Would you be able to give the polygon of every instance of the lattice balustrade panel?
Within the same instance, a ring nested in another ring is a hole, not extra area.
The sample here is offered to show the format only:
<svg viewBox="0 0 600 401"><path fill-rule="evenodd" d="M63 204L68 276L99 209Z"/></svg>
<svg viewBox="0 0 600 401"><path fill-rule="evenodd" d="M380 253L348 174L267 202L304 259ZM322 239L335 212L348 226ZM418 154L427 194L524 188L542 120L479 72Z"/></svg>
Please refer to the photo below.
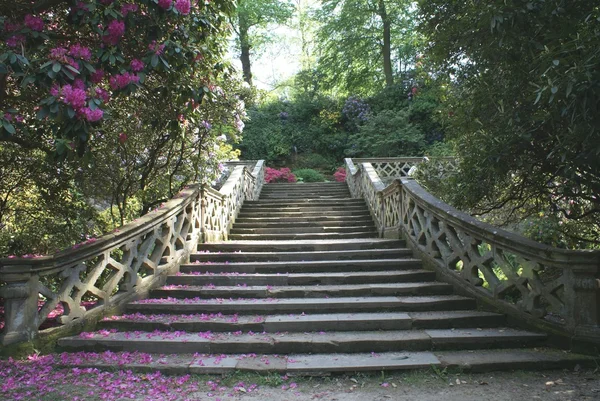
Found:
<svg viewBox="0 0 600 401"><path fill-rule="evenodd" d="M420 206L407 191L403 191L402 221L406 232L417 246L434 258L446 269L463 280L486 291L490 296L513 305L537 318L546 318L560 321L568 315L564 291L567 281L562 269L544 264L538 260L525 257L495 244L490 244L475 232L461 228L441 219L433 213Z"/></svg>
<svg viewBox="0 0 600 401"><path fill-rule="evenodd" d="M134 290L136 286L145 285L165 269L171 266L173 260L180 257L186 250L186 241L193 221L198 218L197 207L190 205L183 210L165 219L162 223L151 228L145 233L124 242L118 242L112 247L98 254L94 254L85 259L71 263L65 262L65 267L59 274L40 277L39 284L40 306L37 319L38 327L53 313L63 312L56 320L61 324L67 324L86 315L89 310L94 308L110 306L116 298Z"/></svg>
<svg viewBox="0 0 600 401"><path fill-rule="evenodd" d="M382 197L378 196L378 192L368 174L361 170L359 177L360 178L359 185L359 190L366 202L370 210L376 226L380 228L383 221L381 214L381 198Z"/></svg>
<svg viewBox="0 0 600 401"><path fill-rule="evenodd" d="M221 199L211 195L208 195L203 199L205 206L203 218L202 225L206 231L224 232L224 227L223 225L224 221L223 217L225 213L224 203Z"/></svg>
<svg viewBox="0 0 600 401"><path fill-rule="evenodd" d="M400 224L400 209L402 193L399 189L385 196L384 197L384 216L383 220L386 228L394 227L398 227Z"/></svg>
<svg viewBox="0 0 600 401"><path fill-rule="evenodd" d="M396 178L407 177L410 169L419 162L412 161L388 162L378 162L374 161L370 163L376 171L380 178Z"/></svg>

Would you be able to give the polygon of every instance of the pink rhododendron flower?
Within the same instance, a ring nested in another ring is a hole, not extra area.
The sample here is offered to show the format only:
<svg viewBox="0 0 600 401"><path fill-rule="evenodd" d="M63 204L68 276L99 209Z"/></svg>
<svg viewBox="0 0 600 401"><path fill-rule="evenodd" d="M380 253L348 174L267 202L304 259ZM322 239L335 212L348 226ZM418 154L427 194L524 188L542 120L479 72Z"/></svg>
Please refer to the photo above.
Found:
<svg viewBox="0 0 600 401"><path fill-rule="evenodd" d="M135 59L133 59L130 64L130 66L133 72L139 72L143 70L145 65L144 64L141 60Z"/></svg>
<svg viewBox="0 0 600 401"><path fill-rule="evenodd" d="M92 73L90 77L90 81L97 84L98 83L100 83L103 79L105 74L103 70L102 69L98 69L93 73Z"/></svg>
<svg viewBox="0 0 600 401"><path fill-rule="evenodd" d="M16 47L25 42L25 36L21 35L14 35L6 39L6 45L9 47Z"/></svg>
<svg viewBox="0 0 600 401"><path fill-rule="evenodd" d="M60 60L64 58L64 57L68 52L69 51L65 48L61 47L57 47L50 50L50 58L56 60Z"/></svg>
<svg viewBox="0 0 600 401"><path fill-rule="evenodd" d="M98 98L99 98L105 103L106 103L110 101L110 94L105 90L101 88L96 88L95 91L96 94Z"/></svg>
<svg viewBox="0 0 600 401"><path fill-rule="evenodd" d="M119 134L119 141L122 145L123 144L127 141L128 136L127 138L127 135L123 132Z"/></svg>
<svg viewBox="0 0 600 401"><path fill-rule="evenodd" d="M82 79L77 79L72 83L73 88L85 90L85 84Z"/></svg>
<svg viewBox="0 0 600 401"><path fill-rule="evenodd" d="M175 7L177 11L181 14L186 15L190 13L191 6L189 0L176 0Z"/></svg>
<svg viewBox="0 0 600 401"><path fill-rule="evenodd" d="M4 23L4 31L7 32L13 32L20 29L21 27L19 24L13 23L7 21L7 22Z"/></svg>
<svg viewBox="0 0 600 401"><path fill-rule="evenodd" d="M123 4L121 8L121 14L125 17L127 16L129 12L136 12L138 9L138 5L134 4L126 3L127 4Z"/></svg>
<svg viewBox="0 0 600 401"><path fill-rule="evenodd" d="M163 54L165 46L165 44L158 45L156 42L157 41L152 41L149 46L149 50L153 51L155 54L159 55Z"/></svg>
<svg viewBox="0 0 600 401"><path fill-rule="evenodd" d="M39 17L35 17L29 14L25 16L24 21L25 25L30 29L34 31L42 31L44 28L44 23L43 19Z"/></svg>
<svg viewBox="0 0 600 401"><path fill-rule="evenodd" d="M109 24L106 30L105 35L102 40L107 43L112 45L116 45L124 34L125 32L125 22L117 20L112 20Z"/></svg>
<svg viewBox="0 0 600 401"><path fill-rule="evenodd" d="M109 82L111 89L115 90L122 89L126 87L131 83L138 83L140 78L136 75L128 72L122 74L116 75L110 78Z"/></svg>
<svg viewBox="0 0 600 401"><path fill-rule="evenodd" d="M69 55L76 58L80 58L88 62L91 58L91 52L89 48L82 45L78 43L73 45L69 48Z"/></svg>
<svg viewBox="0 0 600 401"><path fill-rule="evenodd" d="M173 0L159 0L158 2L158 6L163 9L166 10L171 7L172 1Z"/></svg>
<svg viewBox="0 0 600 401"><path fill-rule="evenodd" d="M4 115L4 119L8 121L12 121L13 118L11 114L9 113L5 113Z"/></svg>
<svg viewBox="0 0 600 401"><path fill-rule="evenodd" d="M85 106L87 96L85 90L78 88L74 88L70 85L64 85L61 90L62 99L64 103L70 105L73 109L78 110Z"/></svg>
<svg viewBox="0 0 600 401"><path fill-rule="evenodd" d="M103 118L103 114L104 114L102 110L98 108L93 110L87 107L80 109L80 112L86 120L90 122L94 122L99 120Z"/></svg>

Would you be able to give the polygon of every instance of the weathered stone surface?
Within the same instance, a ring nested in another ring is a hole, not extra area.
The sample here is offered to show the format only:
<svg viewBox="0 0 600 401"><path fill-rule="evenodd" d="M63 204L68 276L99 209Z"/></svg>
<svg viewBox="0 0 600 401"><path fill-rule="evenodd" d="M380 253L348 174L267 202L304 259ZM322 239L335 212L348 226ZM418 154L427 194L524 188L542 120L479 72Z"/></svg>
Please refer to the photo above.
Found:
<svg viewBox="0 0 600 401"><path fill-rule="evenodd" d="M562 350L544 349L539 348L534 350L528 349L479 350L475 351L449 351L435 352L443 367L458 368L464 371L477 372L504 370L520 370L571 369L578 365L582 368L588 367L592 368L597 366L594 357L572 354Z"/></svg>
<svg viewBox="0 0 600 401"><path fill-rule="evenodd" d="M547 335L520 330L504 328L491 328L481 329L473 328L471 329L429 330L424 331L431 337L434 349L455 349L459 348L468 349L497 348L504 348L528 346L534 346L539 344L546 339Z"/></svg>
<svg viewBox="0 0 600 401"><path fill-rule="evenodd" d="M440 362L434 354L429 352L405 352L400 353L334 354L302 355L290 355L288 359L288 365L287 372L294 374L300 374L324 372L351 372L370 371L393 370L416 369L428 368L432 366L439 366Z"/></svg>

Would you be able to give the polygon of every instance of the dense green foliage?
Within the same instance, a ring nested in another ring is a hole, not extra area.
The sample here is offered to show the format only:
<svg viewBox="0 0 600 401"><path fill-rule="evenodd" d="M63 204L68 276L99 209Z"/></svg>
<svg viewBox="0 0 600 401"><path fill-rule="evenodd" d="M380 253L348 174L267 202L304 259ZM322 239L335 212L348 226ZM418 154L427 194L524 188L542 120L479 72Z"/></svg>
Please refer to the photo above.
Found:
<svg viewBox="0 0 600 401"><path fill-rule="evenodd" d="M319 172L313 169L298 169L293 171L294 174L299 182L322 182L326 181L325 176Z"/></svg>
<svg viewBox="0 0 600 401"><path fill-rule="evenodd" d="M430 90L424 89L409 100L407 93L411 93L411 88L394 85L364 99L353 97L338 99L321 96L310 97L302 94L289 101L272 101L250 108L248 114L250 118L245 128L243 139L239 146L243 157L251 159L261 157L274 164L292 164L300 168L316 168L331 174L338 167L344 157L381 157L420 156L431 153L443 138L443 130L433 117L438 104L435 96L429 94Z"/></svg>
<svg viewBox="0 0 600 401"><path fill-rule="evenodd" d="M320 55L318 66L324 77L323 82L325 88L335 88L351 94L369 95L385 86L391 86L398 77L402 77L403 73L411 69L418 51L419 41L415 28L414 10L410 6L410 1L366 0L324 0L319 16L322 25L319 30Z"/></svg>
<svg viewBox="0 0 600 401"><path fill-rule="evenodd" d="M444 102L447 132L455 143L461 162L461 173L446 183L445 194L452 203L477 214L490 213L501 219L514 221L543 212L565 234L562 243L572 247L599 244L600 218L600 7L596 1L589 0L460 2L440 0L422 0L420 4L421 30L431 45L425 56L436 76L446 78Z"/></svg>

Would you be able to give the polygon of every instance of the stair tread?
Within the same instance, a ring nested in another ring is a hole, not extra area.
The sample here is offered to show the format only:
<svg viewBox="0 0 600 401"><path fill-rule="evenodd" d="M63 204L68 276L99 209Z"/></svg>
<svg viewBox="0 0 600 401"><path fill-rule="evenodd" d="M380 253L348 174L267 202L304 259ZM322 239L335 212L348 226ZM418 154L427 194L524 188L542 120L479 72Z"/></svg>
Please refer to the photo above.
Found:
<svg viewBox="0 0 600 401"><path fill-rule="evenodd" d="M249 262L214 263L204 266L215 266L224 265L233 267L238 266L246 266L250 265L263 266L281 266L294 265L298 266L313 265L324 265L347 264L390 264L399 263L397 265L411 263L420 263L421 259L406 258L394 259L362 259L340 260L326 260L304 261L289 261ZM201 264L195 264L185 264L181 266L196 266Z"/></svg>
<svg viewBox="0 0 600 401"><path fill-rule="evenodd" d="M179 323L236 323L241 325L251 323L260 324L274 322L282 323L289 322L305 322L318 323L335 321L358 322L380 320L407 320L416 321L424 319L482 318L487 317L502 317L503 315L491 312L469 310L463 311L421 312L377 312L341 313L293 314L257 315L244 315L240 316L236 314L231 315L215 314L174 315L140 314L117 316L104 319L109 322L131 322L136 323L147 322L168 324Z"/></svg>
<svg viewBox="0 0 600 401"><path fill-rule="evenodd" d="M512 370L526 367L535 369L582 366L595 367L593 357L566 353L557 349L512 349L468 351L438 351L365 353L345 354L341 353L323 354L295 354L285 355L261 354L257 355L241 354L214 355L206 354L187 354L171 355L117 352L111 352L88 355L84 359L79 353L72 356L65 354L61 355L63 366L85 368L114 369L114 359L129 361L119 366L123 370L161 371L165 374L210 374L249 370L268 371L300 375L324 372L343 372L422 369L436 366L440 368L451 367L459 367L463 370L480 371L484 368L494 367L498 370Z"/></svg>

